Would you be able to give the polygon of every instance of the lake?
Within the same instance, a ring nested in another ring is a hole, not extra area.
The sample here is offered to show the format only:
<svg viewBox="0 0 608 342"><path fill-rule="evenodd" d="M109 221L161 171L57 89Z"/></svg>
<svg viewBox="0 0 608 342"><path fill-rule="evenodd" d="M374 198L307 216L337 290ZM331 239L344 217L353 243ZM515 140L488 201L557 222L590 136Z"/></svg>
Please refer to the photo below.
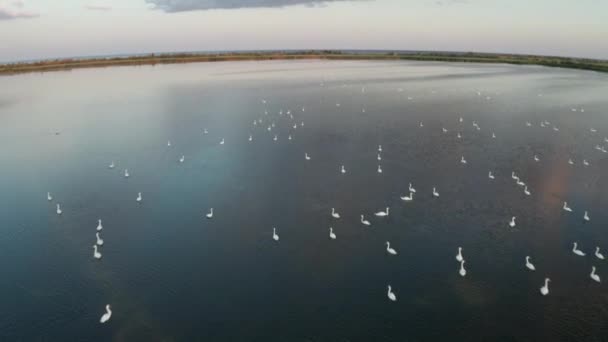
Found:
<svg viewBox="0 0 608 342"><path fill-rule="evenodd" d="M608 76L600 73L533 66L383 61L256 61L102 68L0 77L0 304L0 341L446 341L599 341L608 339L608 264L594 255L596 245L608 257L608 153ZM92 257L98 218L103 221L101 259ZM454 259L461 246L467 275L459 275L460 263ZM114 313L108 323L99 324L107 303ZM513 171L528 186L529 196L511 177ZM548 276L551 280L547 297L538 291ZM410 183L416 190L412 201L403 201ZM594 265L603 282L598 284L589 277ZM574 241L587 256L577 256L571 251ZM525 257L529 256L537 271L526 269ZM390 207L387 218L373 215ZM386 240L398 255L386 253ZM397 301L386 296L390 284ZM512 216L516 216L516 227L508 226ZM565 200L573 212L562 210ZM371 226L359 222L362 214ZM329 239L329 226L337 238ZM213 208L213 219L204 217ZM341 217L332 218L332 207ZM280 239L273 240L273 227Z"/></svg>

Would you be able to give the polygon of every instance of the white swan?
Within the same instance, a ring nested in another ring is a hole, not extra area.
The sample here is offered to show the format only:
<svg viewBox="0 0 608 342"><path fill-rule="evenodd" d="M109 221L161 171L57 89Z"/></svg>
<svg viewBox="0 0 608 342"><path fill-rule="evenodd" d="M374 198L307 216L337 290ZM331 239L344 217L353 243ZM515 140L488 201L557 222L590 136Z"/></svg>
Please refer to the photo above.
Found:
<svg viewBox="0 0 608 342"><path fill-rule="evenodd" d="M424 127L423 122L420 122L419 125L419 127Z"/></svg>
<svg viewBox="0 0 608 342"><path fill-rule="evenodd" d="M595 273L596 271L596 267L594 266L592 266L592 271L590 275L591 279L599 283L600 283L600 276Z"/></svg>
<svg viewBox="0 0 608 342"><path fill-rule="evenodd" d="M510 223L509 221L509 226L513 228L513 226L514 228L516 224L515 221L516 217L514 215L511 219Z"/></svg>
<svg viewBox="0 0 608 342"><path fill-rule="evenodd" d="M438 192L437 192L435 187L433 187L433 189L432 193L434 197L438 197L440 196Z"/></svg>
<svg viewBox="0 0 608 342"><path fill-rule="evenodd" d="M382 152L382 146L380 145L378 145L378 152Z"/></svg>
<svg viewBox="0 0 608 342"><path fill-rule="evenodd" d="M330 239L334 240L336 239L336 235L333 231L333 229L331 226L329 229L329 235Z"/></svg>
<svg viewBox="0 0 608 342"><path fill-rule="evenodd" d="M389 206L388 208L387 206L386 211L380 211L375 213L374 215L380 217L385 217L389 216Z"/></svg>
<svg viewBox="0 0 608 342"><path fill-rule="evenodd" d="M208 130L206 128L203 130L203 134L208 134Z"/></svg>
<svg viewBox="0 0 608 342"><path fill-rule="evenodd" d="M463 164L467 164L467 162L464 157L465 156L461 156L461 158L460 162Z"/></svg>
<svg viewBox="0 0 608 342"><path fill-rule="evenodd" d="M98 224L96 229L97 231L101 231L103 228L102 224L102 220L100 219L98 219Z"/></svg>
<svg viewBox="0 0 608 342"><path fill-rule="evenodd" d="M524 191L524 192L526 195L530 195L531 194L527 186L525 186Z"/></svg>
<svg viewBox="0 0 608 342"><path fill-rule="evenodd" d="M528 256L527 255L525 259L526 261L526 266L529 270L534 271L535 271L535 267L530 261L530 257Z"/></svg>
<svg viewBox="0 0 608 342"><path fill-rule="evenodd" d="M464 259L460 261L460 268L459 273L462 277L466 276L466 271L464 267L465 261Z"/></svg>
<svg viewBox="0 0 608 342"><path fill-rule="evenodd" d="M275 134L273 140L276 141L278 140L278 136L276 135Z"/></svg>
<svg viewBox="0 0 608 342"><path fill-rule="evenodd" d="M583 161L583 165L585 166L589 166L590 165L588 161L585 159Z"/></svg>
<svg viewBox="0 0 608 342"><path fill-rule="evenodd" d="M335 208L332 208L331 215L334 218L339 219L340 217L339 213L335 212Z"/></svg>
<svg viewBox="0 0 608 342"><path fill-rule="evenodd" d="M553 130L555 131L559 131L559 129L555 126L553 126Z"/></svg>
<svg viewBox="0 0 608 342"><path fill-rule="evenodd" d="M279 237L277 233L276 232L276 228L273 227L273 240L275 241L279 241Z"/></svg>
<svg viewBox="0 0 608 342"><path fill-rule="evenodd" d="M488 176L488 178L494 180L495 178L491 171L489 171Z"/></svg>
<svg viewBox="0 0 608 342"><path fill-rule="evenodd" d="M183 163L185 161L185 157L186 156L182 155L179 160L180 163Z"/></svg>
<svg viewBox="0 0 608 342"><path fill-rule="evenodd" d="M367 226L370 226L371 225L369 221L364 219L364 215L361 215L361 223Z"/></svg>
<svg viewBox="0 0 608 342"><path fill-rule="evenodd" d="M93 244L94 253L94 255L93 253L95 259L101 259L102 255L101 254L98 250L97 247L98 247L96 243L94 246Z"/></svg>
<svg viewBox="0 0 608 342"><path fill-rule="evenodd" d="M340 172L343 174L347 173L346 172L344 165L342 165L341 168Z"/></svg>
<svg viewBox="0 0 608 342"><path fill-rule="evenodd" d="M600 249L601 248L597 247L596 246L595 255L598 259L603 260L605 259L603 255L603 254L600 253Z"/></svg>
<svg viewBox="0 0 608 342"><path fill-rule="evenodd" d="M99 232L96 232L96 244L100 246L102 246L104 243L103 239L100 238Z"/></svg>
<svg viewBox="0 0 608 342"><path fill-rule="evenodd" d="M222 145L226 144L225 143L225 139L223 137L219 144Z"/></svg>
<svg viewBox="0 0 608 342"><path fill-rule="evenodd" d="M167 143L168 148L169 147L171 146L171 142L169 140Z"/></svg>
<svg viewBox="0 0 608 342"><path fill-rule="evenodd" d="M51 192L47 192L47 199L48 201L52 201L53 199L53 198L50 193Z"/></svg>
<svg viewBox="0 0 608 342"><path fill-rule="evenodd" d="M460 139L463 137L461 135L459 131L457 134L457 138Z"/></svg>
<svg viewBox="0 0 608 342"><path fill-rule="evenodd" d="M248 141L252 142L250 141L254 140L252 139L252 135L249 135Z"/></svg>
<svg viewBox="0 0 608 342"><path fill-rule="evenodd" d="M492 138L494 138L495 140L496 136L495 133L492 133Z"/></svg>
<svg viewBox="0 0 608 342"><path fill-rule="evenodd" d="M443 133L447 133L449 131L447 129L443 128L442 129Z"/></svg>
<svg viewBox="0 0 608 342"><path fill-rule="evenodd" d="M588 222L589 220L590 222L590 216L589 218L588 213L586 210L584 213L583 220Z"/></svg>
<svg viewBox="0 0 608 342"><path fill-rule="evenodd" d="M56 211L57 215L61 215L62 214L62 210L61 209L60 204L56 204Z"/></svg>
<svg viewBox="0 0 608 342"><path fill-rule="evenodd" d="M138 192L138 195L136 199L137 202L141 202L142 200L142 193L140 192Z"/></svg>
<svg viewBox="0 0 608 342"><path fill-rule="evenodd" d="M412 201L413 199L413 194L415 193L411 192L410 192L409 196L400 196L400 198L404 201Z"/></svg>
<svg viewBox="0 0 608 342"><path fill-rule="evenodd" d="M568 162L569 163L567 164L574 165L574 161L573 163L572 159L569 159Z"/></svg>
<svg viewBox="0 0 608 342"><path fill-rule="evenodd" d="M109 169L113 169L115 166L115 164L113 160L109 165L108 167Z"/></svg>
<svg viewBox="0 0 608 342"><path fill-rule="evenodd" d="M463 118L461 116L459 119L460 124L461 123L463 122Z"/></svg>
<svg viewBox="0 0 608 342"><path fill-rule="evenodd" d="M210 211L206 214L206 218L208 219L212 219L214 214L213 208L210 208Z"/></svg>
<svg viewBox="0 0 608 342"><path fill-rule="evenodd" d="M539 159L537 155L534 155L534 160L535 162L539 162L540 159Z"/></svg>
<svg viewBox="0 0 608 342"><path fill-rule="evenodd" d="M456 260L459 262L463 261L464 259L462 255L462 247L458 247L458 252L456 256Z"/></svg>
<svg viewBox="0 0 608 342"><path fill-rule="evenodd" d="M412 184L410 183L409 182L408 189L411 193L416 193L416 189L412 187Z"/></svg>
<svg viewBox="0 0 608 342"><path fill-rule="evenodd" d="M526 122L526 126L529 127L533 126L532 125L530 122Z"/></svg>
<svg viewBox="0 0 608 342"><path fill-rule="evenodd" d="M124 172L124 177L127 178L129 177L129 173L128 169L125 169Z"/></svg>
<svg viewBox="0 0 608 342"><path fill-rule="evenodd" d="M378 165L377 171L378 173L382 173L382 170L381 165Z"/></svg>
<svg viewBox="0 0 608 342"><path fill-rule="evenodd" d="M380 153L378 153L377 158L378 161L381 161L382 159Z"/></svg>
<svg viewBox="0 0 608 342"><path fill-rule="evenodd" d="M397 253L394 249L390 247L390 243L388 240L386 243L386 250L389 254L393 255L397 255Z"/></svg>
<svg viewBox="0 0 608 342"><path fill-rule="evenodd" d="M106 309L106 313L104 313L100 319L100 323L102 323L102 324L108 321L111 317L112 313L111 308L109 304L107 304L105 308Z"/></svg>
<svg viewBox="0 0 608 342"><path fill-rule="evenodd" d="M586 254L580 250L578 248L577 242L574 242L572 252L576 255L581 256L585 256Z"/></svg>
<svg viewBox="0 0 608 342"><path fill-rule="evenodd" d="M549 292L548 283L549 285L550 280L549 278L545 278L544 287L543 285L540 289L541 294L544 296L546 296Z"/></svg>
<svg viewBox="0 0 608 342"><path fill-rule="evenodd" d="M288 140L292 140L292 136L290 135L288 135Z"/></svg>
<svg viewBox="0 0 608 342"><path fill-rule="evenodd" d="M572 212L572 209L568 206L567 202L564 202L563 206L563 210L568 212Z"/></svg>
<svg viewBox="0 0 608 342"><path fill-rule="evenodd" d="M310 156L306 153L305 154L305 160L308 160L306 161L311 160Z"/></svg>
<svg viewBox="0 0 608 342"><path fill-rule="evenodd" d="M388 298L392 301L396 301L397 300L396 296L392 291L391 285L388 285L388 289L387 294Z"/></svg>

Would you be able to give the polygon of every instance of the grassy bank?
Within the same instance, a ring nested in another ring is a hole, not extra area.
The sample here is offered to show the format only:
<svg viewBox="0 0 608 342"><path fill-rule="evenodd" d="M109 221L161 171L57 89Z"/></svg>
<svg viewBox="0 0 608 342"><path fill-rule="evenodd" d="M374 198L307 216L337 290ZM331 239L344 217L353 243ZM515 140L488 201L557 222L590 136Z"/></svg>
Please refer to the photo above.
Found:
<svg viewBox="0 0 608 342"><path fill-rule="evenodd" d="M183 63L202 62L262 60L313 59L344 60L404 60L483 63L500 63L533 65L590 70L602 72L608 72L608 61L604 60L544 56L478 53L396 52L361 53L353 52L330 51L296 51L292 52L267 52L219 53L215 54L209 53L154 54L128 57L95 58L81 59L61 59L32 62L9 63L0 65L0 75L6 75L31 72L40 72L98 67Z"/></svg>

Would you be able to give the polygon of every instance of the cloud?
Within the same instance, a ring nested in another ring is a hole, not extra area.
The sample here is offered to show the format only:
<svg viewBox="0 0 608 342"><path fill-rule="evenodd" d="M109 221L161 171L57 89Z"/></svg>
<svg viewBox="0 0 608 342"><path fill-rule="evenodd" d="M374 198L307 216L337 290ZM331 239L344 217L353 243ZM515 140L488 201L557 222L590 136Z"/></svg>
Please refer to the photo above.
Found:
<svg viewBox="0 0 608 342"><path fill-rule="evenodd" d="M435 4L439 6L445 6L461 4L467 4L468 2L468 0L443 0L441 1L436 1Z"/></svg>
<svg viewBox="0 0 608 342"><path fill-rule="evenodd" d="M8 20L24 18L34 18L39 16L39 14L31 11L23 10L24 4L22 1L18 1L6 2L0 0L0 20Z"/></svg>
<svg viewBox="0 0 608 342"><path fill-rule="evenodd" d="M154 9L158 9L167 12L178 12L198 10L226 9L249 8L257 8L264 7L268 8L273 7L282 7L296 5L319 6L330 2L345 1L363 1L361 0L145 0L146 3L152 4Z"/></svg>
<svg viewBox="0 0 608 342"><path fill-rule="evenodd" d="M85 6L86 9L96 11L108 11L112 10L112 8L111 6L96 4L90 4Z"/></svg>

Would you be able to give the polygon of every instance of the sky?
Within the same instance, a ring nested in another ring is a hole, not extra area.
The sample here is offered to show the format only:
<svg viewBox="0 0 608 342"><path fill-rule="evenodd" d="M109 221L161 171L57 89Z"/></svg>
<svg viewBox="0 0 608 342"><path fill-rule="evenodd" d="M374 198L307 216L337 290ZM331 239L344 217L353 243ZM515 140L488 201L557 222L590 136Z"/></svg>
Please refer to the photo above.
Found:
<svg viewBox="0 0 608 342"><path fill-rule="evenodd" d="M0 62L66 57L163 52L290 49L373 49L495 52L554 55L608 59L608 0L602 0L275 0L0 0Z"/></svg>

